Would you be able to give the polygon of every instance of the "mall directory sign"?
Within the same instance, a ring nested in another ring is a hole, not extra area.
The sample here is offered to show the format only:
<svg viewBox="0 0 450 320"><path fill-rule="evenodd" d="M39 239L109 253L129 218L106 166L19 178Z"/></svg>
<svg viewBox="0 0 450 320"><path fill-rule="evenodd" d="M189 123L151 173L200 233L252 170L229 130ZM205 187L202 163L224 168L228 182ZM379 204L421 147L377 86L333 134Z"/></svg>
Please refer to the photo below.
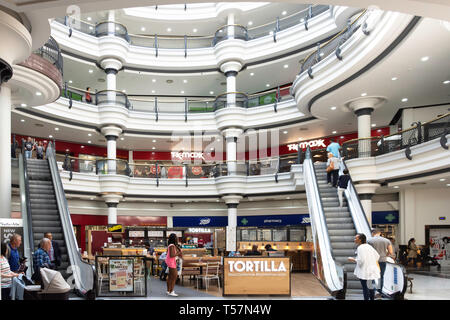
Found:
<svg viewBox="0 0 450 320"><path fill-rule="evenodd" d="M291 296L291 290L290 257L270 257L257 256L253 257L224 257L224 280L223 295L278 295Z"/></svg>

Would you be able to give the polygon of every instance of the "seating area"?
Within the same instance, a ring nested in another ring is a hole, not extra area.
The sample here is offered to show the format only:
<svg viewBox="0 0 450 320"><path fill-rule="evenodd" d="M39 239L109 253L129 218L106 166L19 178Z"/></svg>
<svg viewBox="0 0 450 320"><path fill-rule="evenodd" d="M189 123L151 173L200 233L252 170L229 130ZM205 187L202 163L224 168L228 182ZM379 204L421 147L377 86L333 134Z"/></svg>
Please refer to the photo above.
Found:
<svg viewBox="0 0 450 320"><path fill-rule="evenodd" d="M201 283L201 285L206 284L206 290L208 290L209 284L211 281L216 280L219 288L220 289L223 273L223 268L222 257L211 257L207 256L201 257L187 256L183 256L183 262L181 268L181 273L179 273L180 280L180 284L183 285L184 283L185 277L189 277L189 281L196 281L197 288L199 288L199 280Z"/></svg>

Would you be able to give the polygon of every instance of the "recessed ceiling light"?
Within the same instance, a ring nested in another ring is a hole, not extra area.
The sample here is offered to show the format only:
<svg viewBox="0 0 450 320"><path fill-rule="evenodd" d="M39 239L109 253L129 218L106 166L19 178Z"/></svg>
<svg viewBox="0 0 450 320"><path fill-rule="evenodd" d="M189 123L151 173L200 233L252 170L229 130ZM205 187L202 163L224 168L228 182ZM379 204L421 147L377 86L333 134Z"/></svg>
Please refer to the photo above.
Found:
<svg viewBox="0 0 450 320"><path fill-rule="evenodd" d="M152 150L155 150L156 148L157 147L152 147Z"/></svg>
<svg viewBox="0 0 450 320"><path fill-rule="evenodd" d="M429 57L427 56L425 56L421 58L421 61L424 62L429 60Z"/></svg>
<svg viewBox="0 0 450 320"><path fill-rule="evenodd" d="M90 73L93 73L93 70L91 69L90 68L88 72Z"/></svg>
<svg viewBox="0 0 450 320"><path fill-rule="evenodd" d="M376 127L376 124L373 124L370 126L375 127Z"/></svg>
<svg viewBox="0 0 450 320"><path fill-rule="evenodd" d="M270 84L266 84L266 87L270 87Z"/></svg>
<svg viewBox="0 0 450 320"><path fill-rule="evenodd" d="M91 17L87 17L87 20L90 21L93 19Z"/></svg>
<svg viewBox="0 0 450 320"><path fill-rule="evenodd" d="M68 81L70 85L71 84L74 82L71 80Z"/></svg>
<svg viewBox="0 0 450 320"><path fill-rule="evenodd" d="M214 149L214 147L212 147L211 146L210 151L213 151Z"/></svg>
<svg viewBox="0 0 450 320"><path fill-rule="evenodd" d="M219 142L222 140L220 138L216 140Z"/></svg>
<svg viewBox="0 0 450 320"><path fill-rule="evenodd" d="M195 28L193 30L194 34L195 33L199 30Z"/></svg>
<svg viewBox="0 0 450 320"><path fill-rule="evenodd" d="M53 138L53 136L51 135L49 135L49 138Z"/></svg>
<svg viewBox="0 0 450 320"><path fill-rule="evenodd" d="M89 30L93 30L94 29L93 26L89 26Z"/></svg>
<svg viewBox="0 0 450 320"><path fill-rule="evenodd" d="M284 134L287 134L289 132L287 131L283 131Z"/></svg>
<svg viewBox="0 0 450 320"><path fill-rule="evenodd" d="M152 90L152 93L155 93L155 90Z"/></svg>
<svg viewBox="0 0 450 320"><path fill-rule="evenodd" d="M171 32L173 30L171 28L167 28L167 32Z"/></svg>
<svg viewBox="0 0 450 320"><path fill-rule="evenodd" d="M407 98L404 98L400 101L405 102L409 101L408 100Z"/></svg>
<svg viewBox="0 0 450 320"><path fill-rule="evenodd" d="M155 143L156 141L156 139L153 139L152 142Z"/></svg>
<svg viewBox="0 0 450 320"><path fill-rule="evenodd" d="M152 82L155 83L156 81L156 79L152 79Z"/></svg>
<svg viewBox="0 0 450 320"><path fill-rule="evenodd" d="M337 108L336 106L333 106L329 109L334 110L338 109Z"/></svg>
<svg viewBox="0 0 450 320"><path fill-rule="evenodd" d="M21 107L27 107L27 104L23 103L22 102Z"/></svg>
<svg viewBox="0 0 450 320"><path fill-rule="evenodd" d="M123 141L125 139L123 137L119 138Z"/></svg>
<svg viewBox="0 0 450 320"><path fill-rule="evenodd" d="M287 68L289 67L288 64L286 64L282 67Z"/></svg>
<svg viewBox="0 0 450 320"><path fill-rule="evenodd" d="M84 148L83 144L81 147L82 148Z"/></svg>
<svg viewBox="0 0 450 320"><path fill-rule="evenodd" d="M147 29L145 27L141 27L141 31L145 31Z"/></svg>
<svg viewBox="0 0 450 320"><path fill-rule="evenodd" d="M93 135L91 134L90 132L88 135L89 137Z"/></svg>
<svg viewBox="0 0 450 320"><path fill-rule="evenodd" d="M391 78L392 81L395 81L399 78L396 77Z"/></svg>
<svg viewBox="0 0 450 320"><path fill-rule="evenodd" d="M249 26L252 26L253 24L252 20L251 22L250 20L248 23Z"/></svg>
<svg viewBox="0 0 450 320"><path fill-rule="evenodd" d="M185 78L183 81L183 83L187 83L188 82Z"/></svg>
<svg viewBox="0 0 450 320"><path fill-rule="evenodd" d="M336 131L332 131L332 134L336 134L338 132Z"/></svg>
<svg viewBox="0 0 450 320"><path fill-rule="evenodd" d="M441 181L441 182L446 180L447 179L443 178L439 180Z"/></svg>
<svg viewBox="0 0 450 320"><path fill-rule="evenodd" d="M179 92L182 94L183 94L186 92L184 91Z"/></svg>
<svg viewBox="0 0 450 320"><path fill-rule="evenodd" d="M447 81L443 81L443 84L449 84L450 82L450 80L445 80Z"/></svg>
<svg viewBox="0 0 450 320"><path fill-rule="evenodd" d="M41 92L37 91L36 94L37 96L41 96L43 94Z"/></svg>
<svg viewBox="0 0 450 320"><path fill-rule="evenodd" d="M282 14L282 15L286 15L287 13L287 11L283 11Z"/></svg>
<svg viewBox="0 0 450 320"><path fill-rule="evenodd" d="M126 93L126 90L124 89L121 91L124 93Z"/></svg>
<svg viewBox="0 0 450 320"><path fill-rule="evenodd" d="M344 139L344 136L340 136L341 139Z"/></svg>
<svg viewBox="0 0 450 320"><path fill-rule="evenodd" d="M55 131L59 131L59 128L57 127L55 127Z"/></svg>
<svg viewBox="0 0 450 320"><path fill-rule="evenodd" d="M399 188L399 186L395 186L392 188Z"/></svg>
<svg viewBox="0 0 450 320"><path fill-rule="evenodd" d="M254 76L254 75L253 71L251 74L250 72L250 76Z"/></svg>
<svg viewBox="0 0 450 320"><path fill-rule="evenodd" d="M89 144L91 144L91 141L88 141Z"/></svg>
<svg viewBox="0 0 450 320"><path fill-rule="evenodd" d="M291 198L289 197L285 198L288 200Z"/></svg>
<svg viewBox="0 0 450 320"><path fill-rule="evenodd" d="M361 96L367 96L367 93L362 93Z"/></svg>
<svg viewBox="0 0 450 320"><path fill-rule="evenodd" d="M448 184L446 185L450 187L450 184Z"/></svg>
<svg viewBox="0 0 450 320"><path fill-rule="evenodd" d="M19 120L22 122L25 122L25 120L23 119Z"/></svg>
<svg viewBox="0 0 450 320"><path fill-rule="evenodd" d="M157 202L157 200L154 200L154 202Z"/></svg>

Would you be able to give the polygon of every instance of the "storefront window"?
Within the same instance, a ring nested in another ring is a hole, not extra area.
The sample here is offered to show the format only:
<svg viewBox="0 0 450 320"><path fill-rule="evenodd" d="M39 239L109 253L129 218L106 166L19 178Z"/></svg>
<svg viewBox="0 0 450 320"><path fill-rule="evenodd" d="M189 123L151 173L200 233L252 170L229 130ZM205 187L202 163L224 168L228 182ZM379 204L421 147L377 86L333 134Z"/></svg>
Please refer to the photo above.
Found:
<svg viewBox="0 0 450 320"><path fill-rule="evenodd" d="M258 241L272 241L272 230L270 229L261 229L263 230L258 230Z"/></svg>
<svg viewBox="0 0 450 320"><path fill-rule="evenodd" d="M257 230L255 229L242 229L241 232L241 241L256 241L257 239Z"/></svg>
<svg viewBox="0 0 450 320"><path fill-rule="evenodd" d="M290 241L305 241L306 237L306 230L304 229L290 229Z"/></svg>
<svg viewBox="0 0 450 320"><path fill-rule="evenodd" d="M273 241L287 241L287 231L286 229L282 229L280 230L277 229L273 230Z"/></svg>

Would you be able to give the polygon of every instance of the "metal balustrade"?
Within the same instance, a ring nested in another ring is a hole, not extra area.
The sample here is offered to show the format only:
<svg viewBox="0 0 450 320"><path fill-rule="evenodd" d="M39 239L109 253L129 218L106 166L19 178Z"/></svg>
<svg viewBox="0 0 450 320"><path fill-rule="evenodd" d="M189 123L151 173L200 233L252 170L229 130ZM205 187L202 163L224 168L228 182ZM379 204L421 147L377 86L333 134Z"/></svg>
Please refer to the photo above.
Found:
<svg viewBox="0 0 450 320"><path fill-rule="evenodd" d="M93 95L95 99L95 104L99 106L107 104L113 104L120 105L128 109L132 109L132 106L126 94L120 91L114 90L102 90L90 95Z"/></svg>
<svg viewBox="0 0 450 320"><path fill-rule="evenodd" d="M372 157L400 150L409 148L416 145L439 138L445 137L450 131L450 112L435 119L424 123L418 122L414 123L411 128L386 136L372 137L355 139L344 142L342 147L343 155L346 159L362 158L367 157Z"/></svg>
<svg viewBox="0 0 450 320"><path fill-rule="evenodd" d="M61 54L61 51L58 44L54 38L50 37L48 41L40 48L35 51L34 53L39 56L47 60L53 64L58 70L61 74L62 76L63 74L63 58Z"/></svg>
<svg viewBox="0 0 450 320"><path fill-rule="evenodd" d="M100 37L110 35L119 37L124 39L132 45L143 47L154 48L158 57L158 49L177 49L185 51L185 58L187 55L187 51L191 49L206 48L213 46L227 39L240 39L246 41L260 38L271 35L276 43L276 34L279 32L301 24L305 25L305 30L308 30L309 21L313 18L331 10L332 6L328 5L309 5L308 8L293 14L286 17L278 18L274 21L248 29L244 26L236 25L228 26L224 26L217 30L214 35L198 36L185 35L181 36L177 35L172 36L168 35L148 34L129 34L126 27L120 23L107 21L102 22L95 24L80 20L72 16L67 16L63 18L56 18L55 21L69 27L69 36L72 36L72 30L76 30L96 37Z"/></svg>

